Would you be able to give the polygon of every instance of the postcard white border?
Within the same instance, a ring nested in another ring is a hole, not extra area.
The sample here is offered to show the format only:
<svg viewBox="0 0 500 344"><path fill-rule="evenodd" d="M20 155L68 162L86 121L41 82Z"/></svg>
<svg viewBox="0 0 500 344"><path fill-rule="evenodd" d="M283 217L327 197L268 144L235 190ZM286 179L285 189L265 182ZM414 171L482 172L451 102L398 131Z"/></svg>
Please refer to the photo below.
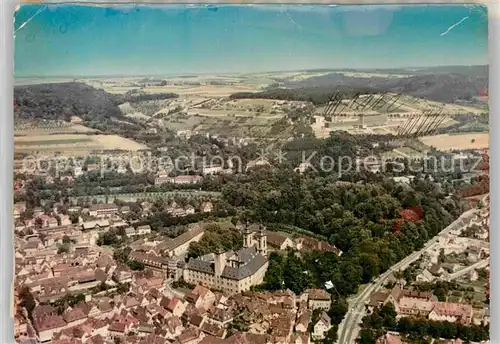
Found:
<svg viewBox="0 0 500 344"><path fill-rule="evenodd" d="M14 4L2 2L0 6L2 33L0 37L0 50L2 66L0 70L1 94L0 115L1 119L0 130L0 160L1 164L0 173L0 213L0 249L2 268L0 291L0 343L14 343L13 302L12 284L14 271L13 228L12 220L13 206L13 84L13 19Z"/></svg>
<svg viewBox="0 0 500 344"><path fill-rule="evenodd" d="M12 282L14 273L12 216L13 200L13 102L13 15L16 3L2 0L0 4L1 24L0 48L1 60L0 76L1 90L0 160L2 164L0 168L0 203L0 250L2 266L0 293L0 343L14 343L14 324L12 316ZM490 194L492 210L500 207L500 187L496 175L500 169L500 101L498 97L500 93L500 5L496 1L486 2L457 0L448 2L455 4L484 4L488 6L489 20L490 81L489 94L493 95L490 99L490 118L491 126L490 130L491 184ZM500 224L500 216L496 211L491 211L491 286L492 294L490 299L491 327L490 343L500 343L500 298L497 291L500 286L500 251L495 250L500 247L500 234L497 230ZM334 2L322 0L307 4L394 4L398 3L411 4L427 3L432 4L443 3L438 1L353 1L343 0ZM190 3L194 4L213 3L230 3L235 4L264 3L260 1L231 1L227 0L217 1L166 1L152 0L147 3ZM69 1L75 3L135 3L132 1L81 1ZM270 4L302 4L307 2L301 1L266 1ZM57 3L62 3L66 1L53 0L44 2Z"/></svg>

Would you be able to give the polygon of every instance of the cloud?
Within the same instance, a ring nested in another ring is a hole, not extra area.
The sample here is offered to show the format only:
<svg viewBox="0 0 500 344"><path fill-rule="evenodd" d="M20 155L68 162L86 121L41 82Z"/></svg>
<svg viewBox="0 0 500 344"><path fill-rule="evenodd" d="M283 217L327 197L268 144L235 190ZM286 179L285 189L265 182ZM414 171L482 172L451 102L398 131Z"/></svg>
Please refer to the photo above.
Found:
<svg viewBox="0 0 500 344"><path fill-rule="evenodd" d="M383 34L388 29L392 22L394 13L399 9L395 9L391 6L383 6L383 8L378 6L368 6L362 10L346 11L343 14L342 22L347 34L351 36L375 36Z"/></svg>

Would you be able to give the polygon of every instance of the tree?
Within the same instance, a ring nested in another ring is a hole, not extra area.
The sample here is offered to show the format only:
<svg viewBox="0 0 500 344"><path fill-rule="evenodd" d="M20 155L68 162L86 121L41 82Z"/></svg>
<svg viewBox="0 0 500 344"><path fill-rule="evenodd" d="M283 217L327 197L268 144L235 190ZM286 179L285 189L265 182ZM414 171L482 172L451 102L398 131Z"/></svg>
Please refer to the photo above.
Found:
<svg viewBox="0 0 500 344"><path fill-rule="evenodd" d="M137 270L140 271L144 270L145 266L143 263L136 261L130 261L126 264L133 270Z"/></svg>
<svg viewBox="0 0 500 344"><path fill-rule="evenodd" d="M330 309L328 313L331 319L332 324L340 324L345 314L347 313L348 309L348 303L346 299L342 297L341 297L334 299L331 305Z"/></svg>
<svg viewBox="0 0 500 344"><path fill-rule="evenodd" d="M444 248L441 248L439 253L438 260L441 263L445 262L446 258L445 251L444 253Z"/></svg>
<svg viewBox="0 0 500 344"><path fill-rule="evenodd" d="M117 261L118 262L125 263L128 261L128 257L132 250L129 246L126 247L122 249L118 249L114 250L113 255L113 259Z"/></svg>
<svg viewBox="0 0 500 344"><path fill-rule="evenodd" d="M331 328L325 333L325 337L323 341L323 344L333 344L337 342L338 336L338 326L337 324L333 324Z"/></svg>
<svg viewBox="0 0 500 344"><path fill-rule="evenodd" d="M384 305L383 305L380 310L380 315L383 319L383 324L384 328L389 329L395 329L395 328L397 324L396 316L397 318L397 313L392 303L388 303Z"/></svg>
<svg viewBox="0 0 500 344"><path fill-rule="evenodd" d="M189 247L188 253L188 257L194 257L194 258L220 250L226 251L233 250L237 250L242 247L243 239L242 234L234 228L222 228L218 223L212 223L207 226L203 237L197 242L192 242Z"/></svg>
<svg viewBox="0 0 500 344"><path fill-rule="evenodd" d="M438 300L443 302L446 301L446 297L447 293L446 292L443 288L437 288L433 290L433 294L438 298Z"/></svg>
<svg viewBox="0 0 500 344"><path fill-rule="evenodd" d="M379 263L380 265L379 259L376 254L362 253L359 257L359 264L362 268L362 282L367 283L371 281L372 277L379 275Z"/></svg>
<svg viewBox="0 0 500 344"><path fill-rule="evenodd" d="M73 212L69 214L69 218L72 224L77 224L79 221L79 215L80 214Z"/></svg>
<svg viewBox="0 0 500 344"><path fill-rule="evenodd" d="M19 292L19 297L21 301L21 303L20 303L22 307L26 308L27 312L31 315L33 311L36 306L36 302L31 292L30 291L29 287L26 286L22 286Z"/></svg>
<svg viewBox="0 0 500 344"><path fill-rule="evenodd" d="M284 271L283 266L284 260L283 256L276 252L272 252L269 256L269 262L268 269L264 278L264 285L266 289L271 290L279 290L283 288L284 282L283 275Z"/></svg>
<svg viewBox="0 0 500 344"><path fill-rule="evenodd" d="M120 283L117 287L117 292L120 294L125 294L129 292L130 288L130 283Z"/></svg>
<svg viewBox="0 0 500 344"><path fill-rule="evenodd" d="M312 286L312 280L307 269L299 257L298 258L294 251L289 251L285 262L284 269L283 277L284 285L295 293L298 294L308 288Z"/></svg>
<svg viewBox="0 0 500 344"><path fill-rule="evenodd" d="M70 251L70 247L69 244L65 243L63 244L59 244L58 247L57 254L67 253Z"/></svg>
<svg viewBox="0 0 500 344"><path fill-rule="evenodd" d="M71 242L72 244L72 240L66 235L64 235L62 239L63 244L68 244L68 246Z"/></svg>
<svg viewBox="0 0 500 344"><path fill-rule="evenodd" d="M376 342L377 336L376 334L377 332L371 329L366 328L362 328L359 333L359 338L358 336L357 343L360 344L375 344Z"/></svg>

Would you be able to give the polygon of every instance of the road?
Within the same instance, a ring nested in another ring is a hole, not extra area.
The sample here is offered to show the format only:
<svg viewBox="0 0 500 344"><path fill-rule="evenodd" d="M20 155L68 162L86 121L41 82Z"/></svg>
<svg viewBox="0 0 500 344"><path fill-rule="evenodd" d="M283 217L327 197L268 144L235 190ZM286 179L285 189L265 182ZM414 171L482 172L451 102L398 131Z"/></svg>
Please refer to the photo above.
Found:
<svg viewBox="0 0 500 344"><path fill-rule="evenodd" d="M341 324L339 326L339 337L337 343L342 344L350 344L355 343L358 330L358 326L364 314L364 307L371 294L382 286L390 275L394 272L405 268L418 259L421 255L424 252L437 243L440 236L448 233L453 230L458 226L463 226L470 223L472 216L479 210L475 209L471 209L463 214L451 224L440 232L439 234L428 241L421 250L413 253L394 265L387 271L381 275L368 286L363 291L358 297L354 298L349 306L349 310Z"/></svg>
<svg viewBox="0 0 500 344"><path fill-rule="evenodd" d="M485 267L489 264L490 260L489 258L482 260L472 265L458 271L452 274L450 274L446 280L449 281L459 278L473 270L478 269L484 268Z"/></svg>

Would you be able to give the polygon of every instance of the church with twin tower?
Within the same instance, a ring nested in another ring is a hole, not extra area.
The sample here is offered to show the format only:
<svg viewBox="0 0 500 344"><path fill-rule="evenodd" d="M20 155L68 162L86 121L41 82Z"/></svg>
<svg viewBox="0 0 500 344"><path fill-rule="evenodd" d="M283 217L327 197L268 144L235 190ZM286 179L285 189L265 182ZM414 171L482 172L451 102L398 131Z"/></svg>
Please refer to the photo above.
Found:
<svg viewBox="0 0 500 344"><path fill-rule="evenodd" d="M266 272L268 267L268 259L267 236L265 226L255 224L251 225L238 223L236 227L243 234L243 248L237 251L217 252L196 258L192 258L185 264L180 264L179 268L180 272L179 277L182 277L186 282L194 284L200 284L209 288L221 290L227 293L232 294L240 293L249 290L252 286L262 284Z"/></svg>

